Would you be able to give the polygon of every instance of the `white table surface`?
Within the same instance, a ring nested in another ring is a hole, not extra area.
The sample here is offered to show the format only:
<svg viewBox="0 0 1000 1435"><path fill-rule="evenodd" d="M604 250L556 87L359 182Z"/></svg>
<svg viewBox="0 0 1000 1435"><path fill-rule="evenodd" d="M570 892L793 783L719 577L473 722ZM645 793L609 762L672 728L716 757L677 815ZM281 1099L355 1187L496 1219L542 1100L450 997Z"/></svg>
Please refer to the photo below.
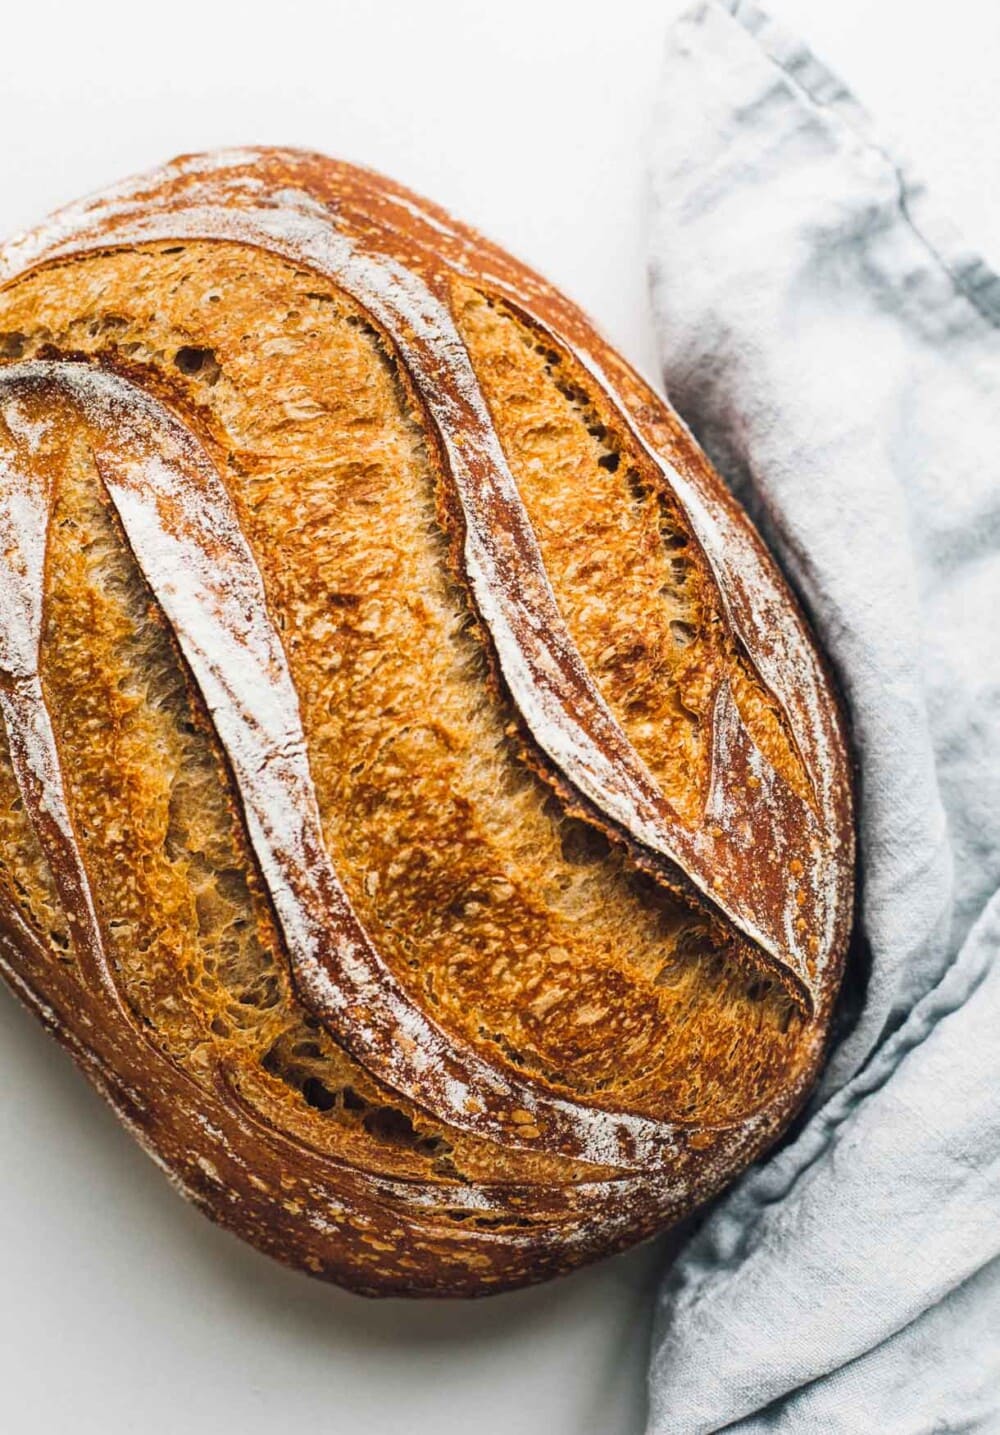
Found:
<svg viewBox="0 0 1000 1435"><path fill-rule="evenodd" d="M55 1046L3 990L0 996L0 1426L8 1435L277 1435L637 1435L644 1425L643 1379L650 1303L663 1249L649 1247L547 1287L476 1303L370 1303L288 1272L218 1231L179 1199ZM27 0L3 14L0 85L5 143L0 148L0 229L6 232L37 219L54 205L180 152L234 143L293 143L381 168L481 227L578 298L629 357L654 371L644 289L643 142L666 26L685 0L497 0L377 0L228 4ZM917 6L910 0L772 0L771 11L797 27L917 157L943 208L995 260L1000 258L1000 130L996 118L996 78L1000 68L1000 7L988 0Z"/></svg>

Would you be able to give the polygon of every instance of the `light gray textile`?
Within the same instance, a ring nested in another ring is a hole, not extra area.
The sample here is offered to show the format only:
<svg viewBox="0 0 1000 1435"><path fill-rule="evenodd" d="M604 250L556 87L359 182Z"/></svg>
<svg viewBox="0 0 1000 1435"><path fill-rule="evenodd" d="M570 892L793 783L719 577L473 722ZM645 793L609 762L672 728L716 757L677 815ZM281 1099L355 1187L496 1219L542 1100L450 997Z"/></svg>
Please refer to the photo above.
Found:
<svg viewBox="0 0 1000 1435"><path fill-rule="evenodd" d="M657 1307L650 1377L650 1432L863 1432L1000 1431L1000 665L1000 281L941 226L913 178L879 142L861 109L817 60L758 11L741 3L701 3L672 29L652 135L652 286L665 383L673 401L746 504L805 602L846 693L860 768L861 922L872 962L860 1018L834 1052L810 1119L793 1143L748 1175L718 1207L669 1273Z"/></svg>

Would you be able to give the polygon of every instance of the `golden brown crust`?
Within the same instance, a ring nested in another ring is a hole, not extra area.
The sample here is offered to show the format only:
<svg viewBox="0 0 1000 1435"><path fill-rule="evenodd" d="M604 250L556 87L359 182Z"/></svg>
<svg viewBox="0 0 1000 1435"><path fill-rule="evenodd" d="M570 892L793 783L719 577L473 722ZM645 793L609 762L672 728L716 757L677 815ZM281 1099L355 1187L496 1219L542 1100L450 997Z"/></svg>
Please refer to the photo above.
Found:
<svg viewBox="0 0 1000 1435"><path fill-rule="evenodd" d="M271 1254L368 1293L477 1294L543 1278L645 1236L711 1194L769 1143L799 1105L819 1062L850 923L852 840L847 767L836 705L795 605L744 519L676 419L556 292L472 232L376 176L311 155L271 151L188 159L61 216L0 252L0 454L6 477L2 703L9 753L0 764L2 968L201 1208Z"/></svg>

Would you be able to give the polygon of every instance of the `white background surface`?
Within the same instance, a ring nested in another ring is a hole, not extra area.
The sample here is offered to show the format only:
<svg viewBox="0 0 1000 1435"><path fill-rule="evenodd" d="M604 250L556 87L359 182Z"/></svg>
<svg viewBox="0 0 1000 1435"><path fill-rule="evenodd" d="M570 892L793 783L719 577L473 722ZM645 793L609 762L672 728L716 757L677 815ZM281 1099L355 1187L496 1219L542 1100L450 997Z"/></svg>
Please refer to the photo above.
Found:
<svg viewBox="0 0 1000 1435"><path fill-rule="evenodd" d="M0 1426L8 1435L230 1435L636 1435L643 1427L643 1377L650 1296L663 1253L653 1246L545 1288L473 1304L369 1303L282 1270L212 1227L178 1199L56 1047L3 990L0 1006ZM5 144L0 147L0 230L32 222L54 205L182 151L233 143L297 143L381 168L485 230L577 297L627 355L651 372L655 364L644 304L643 139L667 26L686 0L496 0L383 0L379 3L159 4L27 0L3 17L0 79ZM996 116L996 78L1000 70L1000 8L990 0L952 0L945 6L890 0L772 0L771 10L809 39L914 156L949 214L996 263L1000 255L1000 130Z"/></svg>

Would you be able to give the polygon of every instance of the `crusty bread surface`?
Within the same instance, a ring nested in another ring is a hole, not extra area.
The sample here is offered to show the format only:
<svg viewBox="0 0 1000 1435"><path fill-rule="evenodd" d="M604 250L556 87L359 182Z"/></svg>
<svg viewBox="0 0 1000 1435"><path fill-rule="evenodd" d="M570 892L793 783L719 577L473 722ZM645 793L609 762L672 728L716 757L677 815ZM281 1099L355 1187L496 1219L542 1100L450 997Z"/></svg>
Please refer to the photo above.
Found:
<svg viewBox="0 0 1000 1435"><path fill-rule="evenodd" d="M475 1295L543 1279L648 1236L717 1191L774 1140L803 1101L820 1062L850 927L853 848L848 767L837 703L798 608L752 531L676 417L559 295L500 251L424 202L367 172L298 152L260 151L188 158L64 213L0 251L0 418L1 532L0 967L186 1194L213 1218L278 1258L367 1294Z"/></svg>

